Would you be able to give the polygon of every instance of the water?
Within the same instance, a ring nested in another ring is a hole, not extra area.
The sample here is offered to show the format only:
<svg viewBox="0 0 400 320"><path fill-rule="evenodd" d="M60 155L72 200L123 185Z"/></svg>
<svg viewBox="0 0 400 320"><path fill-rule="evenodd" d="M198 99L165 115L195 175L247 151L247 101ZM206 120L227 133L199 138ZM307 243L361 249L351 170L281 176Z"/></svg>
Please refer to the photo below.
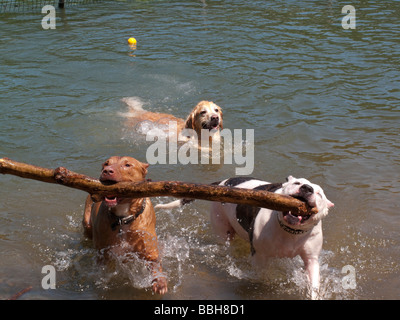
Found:
<svg viewBox="0 0 400 320"><path fill-rule="evenodd" d="M130 155L146 162L146 151L151 143L125 125L124 113L129 111L121 99L134 96L147 109L185 117L193 106L202 99L212 100L223 108L225 128L255 130L254 176L270 181L282 181L289 175L304 177L322 186L335 207L323 223L324 243L321 261L322 299L398 299L400 295L399 210L400 176L400 91L399 86L400 45L399 30L400 3L396 1L356 1L356 30L344 30L341 25L343 1L233 1L110 1L73 7L57 12L56 30L43 30L40 23L44 15L39 12L2 13L0 17L0 111L0 156L49 168L62 166L97 178L102 161L113 155ZM85 195L80 191L10 176L0 176L0 297L5 298L29 286L33 288L21 298L30 299L160 299L148 289L146 270L139 260L130 267L117 265L114 270L105 270L96 263L96 252L82 234L81 220ZM256 273L248 262L249 246L239 240L230 246L218 244L212 234L208 219L209 203L198 201L179 210L157 212L157 228L165 271L169 279L169 292L163 299L304 299L306 283L301 259L272 261L263 274ZM183 165L153 164L147 177L156 180L177 180L207 183L235 175L235 165ZM57 269L57 290L43 290L41 267L49 264ZM356 289L345 289L342 267L352 265L356 273ZM126 42L130 36L138 41L135 51ZM152 203L167 202L167 198L154 198Z"/></svg>

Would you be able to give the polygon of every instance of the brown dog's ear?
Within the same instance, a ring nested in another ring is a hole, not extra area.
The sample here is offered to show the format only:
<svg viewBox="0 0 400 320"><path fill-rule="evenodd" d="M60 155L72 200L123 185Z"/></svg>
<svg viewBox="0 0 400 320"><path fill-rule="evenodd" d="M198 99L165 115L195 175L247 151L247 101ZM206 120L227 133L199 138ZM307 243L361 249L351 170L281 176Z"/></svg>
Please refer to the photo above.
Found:
<svg viewBox="0 0 400 320"><path fill-rule="evenodd" d="M223 113L221 108L220 110L220 125L219 123L220 129L223 129Z"/></svg>
<svg viewBox="0 0 400 320"><path fill-rule="evenodd" d="M146 169L150 166L149 165L148 163L144 163L142 162L143 167Z"/></svg>
<svg viewBox="0 0 400 320"><path fill-rule="evenodd" d="M142 169L144 176L147 174L147 169L149 166L149 164L147 163L143 163L142 161L141 165L142 163Z"/></svg>

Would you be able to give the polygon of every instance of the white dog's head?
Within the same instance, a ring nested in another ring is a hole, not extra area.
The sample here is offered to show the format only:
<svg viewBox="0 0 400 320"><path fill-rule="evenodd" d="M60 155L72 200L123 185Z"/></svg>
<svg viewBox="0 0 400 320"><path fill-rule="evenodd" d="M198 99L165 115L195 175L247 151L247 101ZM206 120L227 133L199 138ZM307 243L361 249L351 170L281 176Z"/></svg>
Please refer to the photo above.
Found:
<svg viewBox="0 0 400 320"><path fill-rule="evenodd" d="M298 216L289 212L282 212L283 219L288 225L299 226L305 226L316 223L328 214L328 210L335 205L325 196L324 192L320 186L312 183L306 179L302 178L297 179L292 176L289 176L286 183L283 184L280 193L294 197L305 202L310 206L318 208L318 213L305 216Z"/></svg>

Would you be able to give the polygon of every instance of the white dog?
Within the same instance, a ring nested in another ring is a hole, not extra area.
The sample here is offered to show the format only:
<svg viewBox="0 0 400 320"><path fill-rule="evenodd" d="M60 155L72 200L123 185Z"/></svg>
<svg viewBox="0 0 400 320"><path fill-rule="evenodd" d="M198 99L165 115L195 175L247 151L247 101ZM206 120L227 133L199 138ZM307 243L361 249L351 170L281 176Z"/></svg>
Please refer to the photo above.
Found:
<svg viewBox="0 0 400 320"><path fill-rule="evenodd" d="M286 183L273 184L252 178L239 177L223 180L219 185L258 190L265 190L295 197L306 202L313 207L317 207L319 213L306 216L298 216L290 212L280 212L246 205L227 203L213 202L210 215L212 227L217 236L224 241L233 239L236 234L250 242L253 261L256 265L261 266L270 258L276 257L280 258L287 257L292 258L299 255L304 262L310 285L311 299L318 299L320 278L319 271L319 255L321 251L323 240L321 219L328 214L328 210L335 205L327 199L321 187L303 178L299 179L289 176ZM158 208L170 208L180 206L188 201L178 200L168 204L155 206Z"/></svg>

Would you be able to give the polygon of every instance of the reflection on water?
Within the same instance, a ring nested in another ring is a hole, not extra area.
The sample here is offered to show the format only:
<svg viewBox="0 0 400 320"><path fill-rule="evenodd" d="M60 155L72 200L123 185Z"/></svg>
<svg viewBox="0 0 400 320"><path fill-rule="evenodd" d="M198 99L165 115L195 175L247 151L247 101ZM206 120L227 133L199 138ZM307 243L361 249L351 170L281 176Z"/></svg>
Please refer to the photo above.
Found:
<svg viewBox="0 0 400 320"><path fill-rule="evenodd" d="M344 31L341 25L343 3L336 2L283 1L279 2L205 1L192 2L136 1L118 2L104 1L95 6L77 6L57 13L56 30L42 30L40 13L2 13L0 23L0 61L3 69L0 75L0 154L15 160L51 168L61 166L95 177L99 175L101 163L111 155L129 155L145 162L150 142L133 128L126 124L128 110L121 99L135 96L147 111L169 113L184 119L196 103L205 99L214 101L224 109L224 127L230 129L254 129L254 169L251 175L272 182L283 181L289 175L304 177L322 186L335 207L323 222L324 244L320 260L322 299L397 299L400 295L399 233L400 221L398 216L400 184L399 136L400 106L399 74L400 54L398 17L400 8L397 2L372 1L356 4L357 28ZM5 298L31 285L33 289L21 297L28 299L161 299L150 292L146 268L136 261L129 267L118 265L112 271L96 264L98 254L82 233L81 221L85 194L75 190L9 176L0 176L0 215L0 296ZM307 287L301 259L272 261L261 273L250 266L248 245L239 240L230 245L216 243L208 221L209 203L197 201L178 210L157 213L157 228L164 269L169 279L169 292L164 299L304 299ZM153 180L175 180L209 183L235 175L236 164L166 164L151 165L147 177ZM43 290L40 285L42 266L54 265L57 271L57 290ZM342 268L350 265L355 269L356 288L344 288ZM138 41L137 48L131 48L126 40L133 35ZM154 198L153 203L166 202L171 199Z"/></svg>

